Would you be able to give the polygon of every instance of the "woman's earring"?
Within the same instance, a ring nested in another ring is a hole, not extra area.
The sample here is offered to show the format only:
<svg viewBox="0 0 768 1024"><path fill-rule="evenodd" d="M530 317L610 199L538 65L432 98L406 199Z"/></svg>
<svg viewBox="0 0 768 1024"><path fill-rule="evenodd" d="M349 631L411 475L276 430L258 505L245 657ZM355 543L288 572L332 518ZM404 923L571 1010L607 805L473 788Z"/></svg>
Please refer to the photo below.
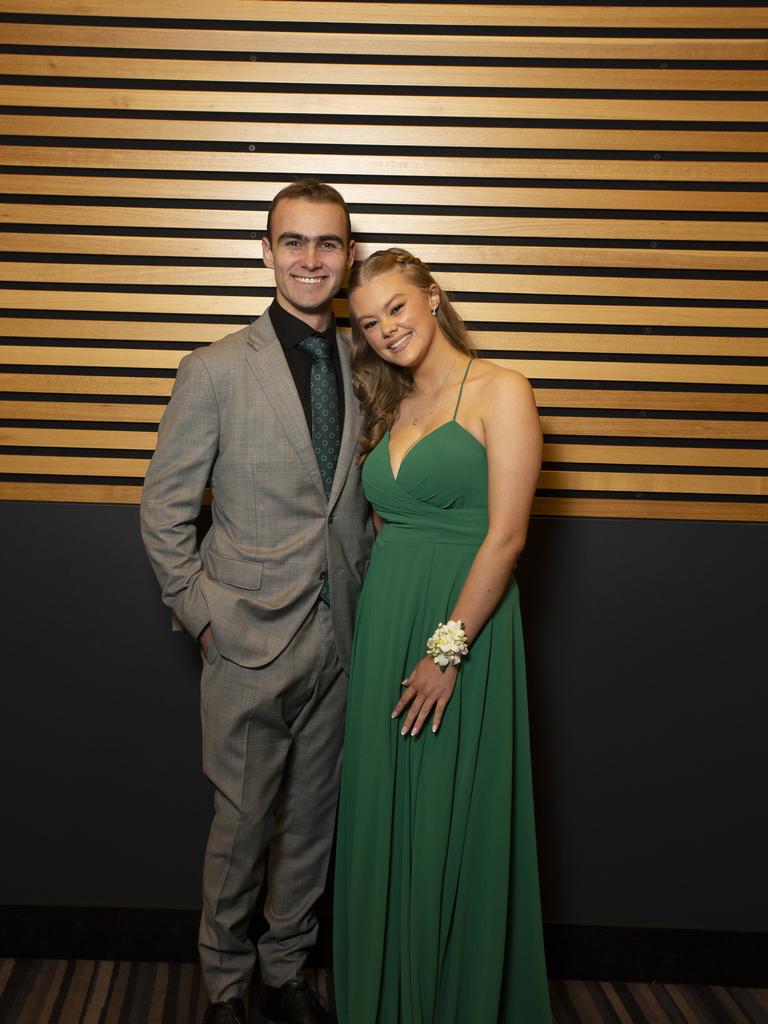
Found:
<svg viewBox="0 0 768 1024"><path fill-rule="evenodd" d="M440 307L433 307L431 310L431 314L433 317L437 317L438 313L438 308Z"/></svg>

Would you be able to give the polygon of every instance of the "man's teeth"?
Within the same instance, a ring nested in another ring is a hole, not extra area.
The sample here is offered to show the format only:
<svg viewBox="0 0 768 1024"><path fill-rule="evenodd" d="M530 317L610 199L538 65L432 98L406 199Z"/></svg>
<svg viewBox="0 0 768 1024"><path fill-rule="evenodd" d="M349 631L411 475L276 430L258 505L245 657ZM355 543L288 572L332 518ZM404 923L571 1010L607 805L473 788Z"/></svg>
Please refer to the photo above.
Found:
<svg viewBox="0 0 768 1024"><path fill-rule="evenodd" d="M296 278L299 282L304 283L313 284L321 282L324 279L321 277L297 277Z"/></svg>

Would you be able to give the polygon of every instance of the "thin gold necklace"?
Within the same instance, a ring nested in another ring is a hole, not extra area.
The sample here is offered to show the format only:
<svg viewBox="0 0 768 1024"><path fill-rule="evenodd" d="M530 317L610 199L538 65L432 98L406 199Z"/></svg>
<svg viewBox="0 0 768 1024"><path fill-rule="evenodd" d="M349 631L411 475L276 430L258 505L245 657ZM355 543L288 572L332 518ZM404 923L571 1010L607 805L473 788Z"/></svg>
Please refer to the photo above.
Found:
<svg viewBox="0 0 768 1024"><path fill-rule="evenodd" d="M433 394L439 394L443 389L455 364L458 357L455 355L448 368L448 371L438 387ZM422 416L420 415L411 415L411 420L410 418L411 425L417 425ZM430 407L429 411L431 412L434 407L434 402Z"/></svg>

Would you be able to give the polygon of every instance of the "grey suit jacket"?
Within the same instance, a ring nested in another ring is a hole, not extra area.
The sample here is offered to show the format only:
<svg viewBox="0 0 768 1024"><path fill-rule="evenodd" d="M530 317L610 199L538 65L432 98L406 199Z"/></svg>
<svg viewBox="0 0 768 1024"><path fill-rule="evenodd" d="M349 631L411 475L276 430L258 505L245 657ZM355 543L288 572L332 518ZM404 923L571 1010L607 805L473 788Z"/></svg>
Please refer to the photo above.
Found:
<svg viewBox="0 0 768 1024"><path fill-rule="evenodd" d="M264 666L285 648L316 601L326 572L329 578L334 635L343 666L348 669L355 610L370 551L372 529L354 458L361 423L345 343L338 335L346 410L340 453L330 498L326 499L309 431L293 379L267 313L247 327L185 357L181 362L171 399L160 424L158 444L146 477L141 504L142 535L165 601L193 638L210 622L216 648L228 659L248 667ZM212 491L212 526L198 549L195 523L209 478Z"/></svg>

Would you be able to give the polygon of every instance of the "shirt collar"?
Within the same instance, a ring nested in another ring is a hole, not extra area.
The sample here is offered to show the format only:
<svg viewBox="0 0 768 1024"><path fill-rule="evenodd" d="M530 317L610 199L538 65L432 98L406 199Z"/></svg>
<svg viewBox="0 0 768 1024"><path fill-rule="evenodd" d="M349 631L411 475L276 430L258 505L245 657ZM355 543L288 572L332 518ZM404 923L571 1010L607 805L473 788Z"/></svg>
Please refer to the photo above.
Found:
<svg viewBox="0 0 768 1024"><path fill-rule="evenodd" d="M336 342L336 326L333 314L327 328L323 331L317 331L309 325L283 308L275 298L268 308L270 319L282 347L288 349L296 346L302 340L312 335L319 335L326 338L332 346Z"/></svg>

